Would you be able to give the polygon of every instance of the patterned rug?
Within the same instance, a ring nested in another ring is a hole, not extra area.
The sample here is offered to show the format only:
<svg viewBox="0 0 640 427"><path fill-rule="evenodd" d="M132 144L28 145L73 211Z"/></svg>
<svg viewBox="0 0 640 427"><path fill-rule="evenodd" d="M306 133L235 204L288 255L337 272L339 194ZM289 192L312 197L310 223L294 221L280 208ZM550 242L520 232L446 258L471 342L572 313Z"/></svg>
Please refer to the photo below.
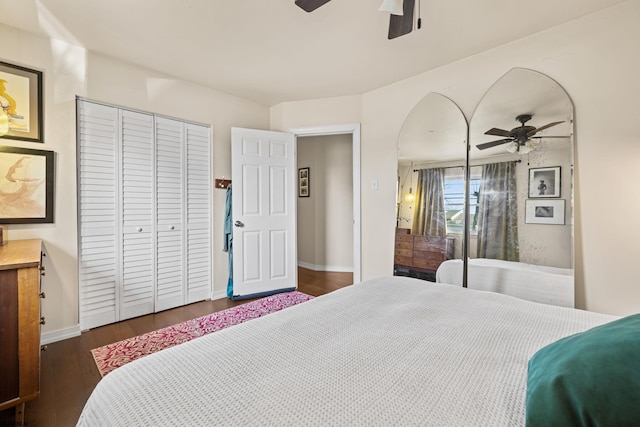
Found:
<svg viewBox="0 0 640 427"><path fill-rule="evenodd" d="M309 300L314 297L295 291L270 296L174 325L91 350L93 356L100 373L103 377L115 369L134 360L207 334L298 304Z"/></svg>

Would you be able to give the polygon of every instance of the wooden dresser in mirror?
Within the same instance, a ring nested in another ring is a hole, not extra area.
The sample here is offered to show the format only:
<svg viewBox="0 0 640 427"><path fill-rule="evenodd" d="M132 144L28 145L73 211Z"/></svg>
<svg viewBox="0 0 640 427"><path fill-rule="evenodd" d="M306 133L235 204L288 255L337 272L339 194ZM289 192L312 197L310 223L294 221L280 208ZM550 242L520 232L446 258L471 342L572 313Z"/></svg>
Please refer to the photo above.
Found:
<svg viewBox="0 0 640 427"><path fill-rule="evenodd" d="M396 232L394 258L394 275L398 275L416 277L431 281L435 281L435 275L436 271L442 262L454 258L454 251L455 239L450 237L441 237L425 235L418 235L410 234L410 229L397 228Z"/></svg>

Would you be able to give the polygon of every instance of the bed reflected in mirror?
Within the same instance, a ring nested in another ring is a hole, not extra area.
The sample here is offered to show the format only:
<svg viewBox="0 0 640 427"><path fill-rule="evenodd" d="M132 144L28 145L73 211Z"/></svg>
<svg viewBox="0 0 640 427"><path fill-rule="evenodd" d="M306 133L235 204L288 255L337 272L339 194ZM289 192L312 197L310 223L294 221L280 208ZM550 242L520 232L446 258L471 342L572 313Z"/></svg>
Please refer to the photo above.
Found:
<svg viewBox="0 0 640 427"><path fill-rule="evenodd" d="M467 122L459 107L449 99L437 93L429 93L414 107L404 123L399 136L395 250L394 255L394 275L414 277L435 282L437 268L446 260L462 258L464 227L464 169L466 154Z"/></svg>
<svg viewBox="0 0 640 427"><path fill-rule="evenodd" d="M568 95L560 85L546 75L526 69L514 68L497 81L486 93L476 108L470 123L470 210L469 261L467 279L470 288L494 291L562 306L574 307L573 220L573 106ZM462 266L453 262L443 265L439 272L439 281L454 282Z"/></svg>

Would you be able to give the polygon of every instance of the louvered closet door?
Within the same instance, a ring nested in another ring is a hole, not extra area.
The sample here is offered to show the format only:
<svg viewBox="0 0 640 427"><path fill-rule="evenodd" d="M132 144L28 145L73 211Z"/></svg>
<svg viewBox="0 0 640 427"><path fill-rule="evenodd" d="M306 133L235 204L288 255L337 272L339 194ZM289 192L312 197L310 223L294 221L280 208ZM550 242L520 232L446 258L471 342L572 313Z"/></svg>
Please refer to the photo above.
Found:
<svg viewBox="0 0 640 427"><path fill-rule="evenodd" d="M204 300L211 296L211 241L210 196L211 192L210 155L210 127L192 124L186 124L186 131L187 183L186 188L187 202L186 206L187 224L186 258L187 262L187 303Z"/></svg>
<svg viewBox="0 0 640 427"><path fill-rule="evenodd" d="M78 191L80 322L83 330L209 298L211 291L211 216L210 131L209 127L127 110L78 99Z"/></svg>
<svg viewBox="0 0 640 427"><path fill-rule="evenodd" d="M118 291L119 287L119 255L117 178L118 160L118 112L116 108L85 102L79 100L77 105L78 125L77 133L78 189L78 210L79 232L78 243L79 273L80 325L82 330L114 322L119 319Z"/></svg>
<svg viewBox="0 0 640 427"><path fill-rule="evenodd" d="M125 110L121 110L121 195L122 241L121 268L120 320L154 312L154 258L155 209L154 198L154 117L149 114Z"/></svg>
<svg viewBox="0 0 640 427"><path fill-rule="evenodd" d="M183 235L184 227L183 223L184 213L183 171L184 123L166 118L156 117L156 195L157 217L157 242L156 277L157 281L156 296L156 312L185 304L186 298L184 271Z"/></svg>

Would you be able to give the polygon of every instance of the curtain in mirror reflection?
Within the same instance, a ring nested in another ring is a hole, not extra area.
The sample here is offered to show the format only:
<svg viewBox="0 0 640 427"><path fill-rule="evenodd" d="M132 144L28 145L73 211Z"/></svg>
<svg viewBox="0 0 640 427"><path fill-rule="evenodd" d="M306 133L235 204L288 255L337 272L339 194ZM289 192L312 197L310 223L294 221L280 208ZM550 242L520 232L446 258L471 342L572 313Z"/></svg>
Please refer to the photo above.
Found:
<svg viewBox="0 0 640 427"><path fill-rule="evenodd" d="M492 163L483 165L478 211L477 256L481 258L487 258L511 261L519 261L518 226L518 213L516 183L516 161Z"/></svg>
<svg viewBox="0 0 640 427"><path fill-rule="evenodd" d="M416 201L412 226L412 234L446 237L446 218L444 188L444 168L435 168L433 169L421 169L418 173L418 181L416 191Z"/></svg>

